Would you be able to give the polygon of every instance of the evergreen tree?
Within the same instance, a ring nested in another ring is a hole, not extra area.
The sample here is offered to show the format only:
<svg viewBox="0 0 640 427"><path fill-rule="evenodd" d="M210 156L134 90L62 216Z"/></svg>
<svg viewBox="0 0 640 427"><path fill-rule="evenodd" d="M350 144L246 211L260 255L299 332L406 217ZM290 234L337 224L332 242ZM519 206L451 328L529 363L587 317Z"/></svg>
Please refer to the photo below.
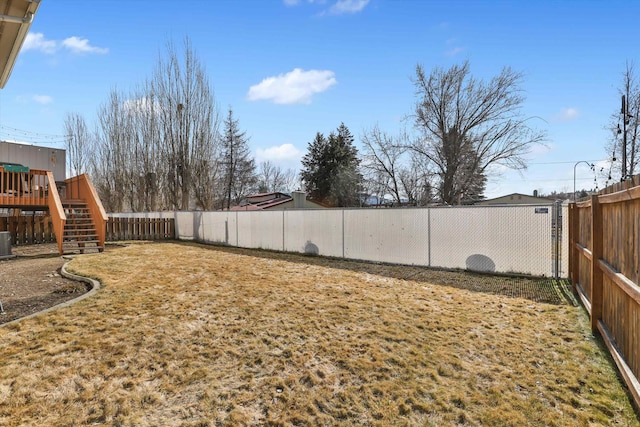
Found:
<svg viewBox="0 0 640 427"><path fill-rule="evenodd" d="M315 138L308 146L308 152L302 160L303 169L301 175L305 188L311 199L332 206L346 207L359 205L359 193L361 188L362 176L359 170L359 160L357 150L353 144L354 138L347 127L342 123L335 133L331 133L327 139L322 133L317 133Z"/></svg>
<svg viewBox="0 0 640 427"><path fill-rule="evenodd" d="M233 112L230 107L224 123L223 152L222 166L223 172L223 180L225 191L222 197L222 207L228 209L233 205L239 204L241 200L253 191L257 182L256 169L254 159L251 158L246 133L240 131L239 121L233 117Z"/></svg>

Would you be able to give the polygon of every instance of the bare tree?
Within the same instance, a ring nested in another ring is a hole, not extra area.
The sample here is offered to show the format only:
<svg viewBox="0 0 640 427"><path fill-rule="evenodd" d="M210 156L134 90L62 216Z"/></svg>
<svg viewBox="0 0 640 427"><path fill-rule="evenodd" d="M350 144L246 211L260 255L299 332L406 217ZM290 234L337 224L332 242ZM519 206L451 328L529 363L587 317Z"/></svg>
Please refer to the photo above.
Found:
<svg viewBox="0 0 640 427"><path fill-rule="evenodd" d="M128 114L125 110L122 95L114 89L110 93L109 100L100 107L98 112L99 128L96 138L96 154L92 166L96 180L97 190L107 210L113 212L120 212L125 208L130 192L130 137L131 125Z"/></svg>
<svg viewBox="0 0 640 427"><path fill-rule="evenodd" d="M264 161L259 164L258 178L258 192L262 193L271 192L290 192L295 189L297 182L296 171L290 168L285 170L269 161Z"/></svg>
<svg viewBox="0 0 640 427"><path fill-rule="evenodd" d="M402 169L399 174L399 180L402 187L402 192L406 195L408 204L412 206L426 206L433 202L434 197L433 178L434 174L429 170L427 165L423 163L417 154L413 153L409 167Z"/></svg>
<svg viewBox="0 0 640 427"><path fill-rule="evenodd" d="M162 158L161 135L158 117L159 113L159 106L156 101L148 81L131 94L126 104L132 123L132 132L130 136L133 140L133 150L131 154L133 158L132 185L135 189L132 193L131 203L133 211L154 211L162 208L162 198L158 197L164 187L164 182L161 178L165 176Z"/></svg>
<svg viewBox="0 0 640 427"><path fill-rule="evenodd" d="M92 136L87 127L84 117L78 113L68 113L64 123L66 139L66 149L69 162L68 167L72 176L79 175L87 172L89 165L89 159L92 148Z"/></svg>
<svg viewBox="0 0 640 427"><path fill-rule="evenodd" d="M612 114L609 126L608 127L611 131L612 138L605 147L608 155L612 156L612 160L615 159L611 166L611 172L607 177L610 181L615 174L622 179L622 162L625 158L623 154L624 129L626 129L626 166L627 178L640 173L640 84L635 66L633 62L627 62L625 70L622 74L621 86L619 88L619 94L625 97L626 105L626 113L621 109ZM626 119L626 123L622 122Z"/></svg>
<svg viewBox="0 0 640 427"><path fill-rule="evenodd" d="M361 166L366 177L370 189L374 190L375 195L379 198L383 197L390 193L394 199L394 203L401 204L406 195L403 190L400 175L405 169L403 165L407 152L406 133L396 138L383 131L381 131L377 125L370 130L364 133L361 139L363 147L362 161Z"/></svg>
<svg viewBox="0 0 640 427"><path fill-rule="evenodd" d="M214 198L218 175L218 114L206 74L186 39L182 58L173 44L168 43L166 57L161 57L152 78L128 94L113 89L109 99L98 111L99 125L97 133L95 155L92 162L96 185L101 197L110 211L133 210L188 209L192 206L208 209L213 208Z"/></svg>
<svg viewBox="0 0 640 427"><path fill-rule="evenodd" d="M165 194L169 208L187 210L190 206L193 187L203 190L209 183L209 176L203 177L194 174L196 159L204 159L211 160L215 152L215 133L218 117L215 106L213 93L204 69L192 48L188 37L184 43L182 58L173 43L167 43L166 58L160 58L150 84L154 100L159 106L158 113L162 144L162 158L166 165L166 179ZM198 178L203 178L203 182L198 182ZM202 170L202 165L198 165L198 169Z"/></svg>
<svg viewBox="0 0 640 427"><path fill-rule="evenodd" d="M410 146L424 161L433 167L439 179L438 190L441 201L450 204L458 203L464 197L478 197L473 187L489 172L489 166L498 164L514 169L522 169L526 167L524 156L534 144L544 141L545 133L527 126L527 118L522 117L521 110L524 99L520 86L523 75L505 67L499 75L486 82L475 79L470 75L469 62L459 65L455 65L448 69L436 68L427 76L421 65L417 65L414 83L418 99L415 106L414 123L422 135Z"/></svg>

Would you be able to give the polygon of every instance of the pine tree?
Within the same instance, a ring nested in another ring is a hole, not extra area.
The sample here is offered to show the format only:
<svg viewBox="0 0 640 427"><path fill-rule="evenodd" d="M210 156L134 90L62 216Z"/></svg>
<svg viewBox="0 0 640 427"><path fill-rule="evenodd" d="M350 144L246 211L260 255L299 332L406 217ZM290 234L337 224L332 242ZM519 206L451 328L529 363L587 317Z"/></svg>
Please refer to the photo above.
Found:
<svg viewBox="0 0 640 427"><path fill-rule="evenodd" d="M353 144L355 139L343 122L338 128L336 133L331 133L327 139L322 133L317 133L315 138L308 146L308 152L302 160L303 169L301 175L305 188L311 199L333 206L349 207L359 205L359 193L361 188L362 176L359 170L360 161L357 150Z"/></svg>
<svg viewBox="0 0 640 427"><path fill-rule="evenodd" d="M223 152L222 167L224 171L223 176L223 181L225 190L222 200L222 207L228 209L233 205L239 204L241 200L254 190L257 180L255 163L250 154L250 150L248 144L248 139L245 132L241 132L238 119L234 119L232 110L230 107L224 123Z"/></svg>

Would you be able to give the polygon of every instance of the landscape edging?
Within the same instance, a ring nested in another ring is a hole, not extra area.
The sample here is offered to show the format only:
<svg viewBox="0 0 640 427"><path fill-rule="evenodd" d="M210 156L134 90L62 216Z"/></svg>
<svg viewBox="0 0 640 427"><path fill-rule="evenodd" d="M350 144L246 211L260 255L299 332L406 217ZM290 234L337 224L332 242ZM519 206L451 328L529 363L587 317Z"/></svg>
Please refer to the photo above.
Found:
<svg viewBox="0 0 640 427"><path fill-rule="evenodd" d="M71 305L91 296L97 292L100 288L100 281L91 278L78 275L71 273L66 270L67 265L71 262L72 258L62 257L68 262L65 262L60 271L62 276L68 279L86 283L91 287L87 292L75 298L53 306L38 312L30 314L30 315L16 319L1 325L0 327L4 327L42 314Z"/></svg>

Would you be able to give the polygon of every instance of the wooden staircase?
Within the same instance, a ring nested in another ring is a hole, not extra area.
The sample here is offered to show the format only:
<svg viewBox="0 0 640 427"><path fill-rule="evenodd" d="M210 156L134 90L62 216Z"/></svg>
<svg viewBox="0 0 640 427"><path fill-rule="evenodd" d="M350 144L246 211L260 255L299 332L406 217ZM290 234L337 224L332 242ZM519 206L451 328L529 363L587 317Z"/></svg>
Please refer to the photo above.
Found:
<svg viewBox="0 0 640 427"><path fill-rule="evenodd" d="M90 210L86 202L80 199L67 199L62 202L63 207L66 218L64 225L62 240L62 254L78 254L102 252L105 248L101 245L95 223L91 216Z"/></svg>
<svg viewBox="0 0 640 427"><path fill-rule="evenodd" d="M60 255L67 254L103 251L106 237L106 225L108 218L97 192L88 175L83 174L67 179L62 183L56 182L53 173L47 170L27 169L27 171L7 169L5 164L0 164L0 208L25 209L36 211L49 211L52 225ZM62 191L62 198L58 188Z"/></svg>

